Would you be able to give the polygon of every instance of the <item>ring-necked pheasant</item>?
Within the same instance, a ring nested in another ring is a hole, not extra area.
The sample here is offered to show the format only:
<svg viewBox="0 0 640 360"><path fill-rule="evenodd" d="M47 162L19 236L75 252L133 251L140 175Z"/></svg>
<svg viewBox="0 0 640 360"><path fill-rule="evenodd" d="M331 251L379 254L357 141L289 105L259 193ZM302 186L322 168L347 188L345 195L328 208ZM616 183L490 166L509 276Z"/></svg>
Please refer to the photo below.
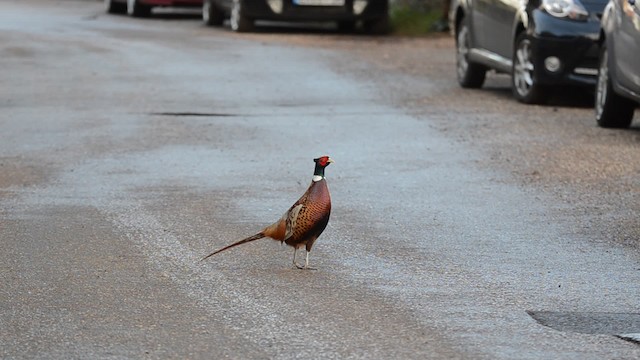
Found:
<svg viewBox="0 0 640 360"><path fill-rule="evenodd" d="M314 159L315 165L314 174L310 186L297 202L292 205L277 222L265 228L260 232L216 251L204 257L201 261L221 252L239 245L267 237L285 243L294 248L293 265L299 269L309 269L309 254L314 243L327 226L329 220L331 208L331 200L324 173L325 168L334 161L327 155ZM296 259L297 249L304 245L306 249L306 257L304 266L297 265Z"/></svg>

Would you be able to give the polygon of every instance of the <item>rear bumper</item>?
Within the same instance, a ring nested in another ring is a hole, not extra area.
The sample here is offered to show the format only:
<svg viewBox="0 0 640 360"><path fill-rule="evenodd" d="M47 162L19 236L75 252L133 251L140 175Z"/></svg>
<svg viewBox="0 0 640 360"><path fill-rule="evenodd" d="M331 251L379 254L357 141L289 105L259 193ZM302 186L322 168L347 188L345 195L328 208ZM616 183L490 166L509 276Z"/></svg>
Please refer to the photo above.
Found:
<svg viewBox="0 0 640 360"><path fill-rule="evenodd" d="M358 14L354 9L354 2L357 0L345 0L344 6L318 6L296 5L293 0L282 0L282 11L278 13L271 8L265 0L259 1L248 1L243 3L243 9L246 16L253 19L272 20L295 21L346 21L369 20L378 19L388 14L388 0L368 0L366 5L362 11Z"/></svg>

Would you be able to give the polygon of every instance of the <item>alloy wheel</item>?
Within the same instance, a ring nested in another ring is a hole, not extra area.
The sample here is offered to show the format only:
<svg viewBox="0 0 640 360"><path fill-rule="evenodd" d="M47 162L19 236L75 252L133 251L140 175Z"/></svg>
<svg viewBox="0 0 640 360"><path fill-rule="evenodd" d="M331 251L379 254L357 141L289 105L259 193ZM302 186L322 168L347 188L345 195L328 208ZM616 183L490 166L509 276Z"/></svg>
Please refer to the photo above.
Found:
<svg viewBox="0 0 640 360"><path fill-rule="evenodd" d="M230 16L230 21L231 29L234 31L238 31L239 27L240 29L241 13L242 9L241 8L241 1L239 0L233 0L233 4Z"/></svg>
<svg viewBox="0 0 640 360"><path fill-rule="evenodd" d="M596 112L596 118L601 120L605 106L605 104L608 94L608 67L607 63L608 61L608 56L606 51L603 51L601 57L596 90L596 104L595 108Z"/></svg>
<svg viewBox="0 0 640 360"><path fill-rule="evenodd" d="M469 65L468 61L469 47L469 32L467 27L463 26L460 30L457 39L457 47L456 60L458 77L463 78L467 72Z"/></svg>
<svg viewBox="0 0 640 360"><path fill-rule="evenodd" d="M596 87L595 113L597 122L599 126L609 128L627 128L632 124L634 112L637 104L633 101L618 94L614 90L612 85L613 79L610 66L607 48L607 44L603 43L601 47L599 70L598 79Z"/></svg>
<svg viewBox="0 0 640 360"><path fill-rule="evenodd" d="M211 5L209 1L208 0L204 0L206 1L203 1L202 18L205 24L209 24L209 13Z"/></svg>
<svg viewBox="0 0 640 360"><path fill-rule="evenodd" d="M532 56L531 43L527 38L518 43L518 48L517 46L514 62L514 69L513 73L515 90L517 91L520 96L525 97L528 95L534 85L534 65L532 61Z"/></svg>
<svg viewBox="0 0 640 360"><path fill-rule="evenodd" d="M467 20L463 18L459 23L459 29L457 30L456 43L456 72L459 85L464 88L481 88L484 82L487 70L486 66L473 62L470 57L472 46L471 30L467 23Z"/></svg>
<svg viewBox="0 0 640 360"><path fill-rule="evenodd" d="M245 11L243 7L245 0L233 0L230 18L231 29L236 32L249 32L253 30L254 26L254 21L250 18L245 15Z"/></svg>

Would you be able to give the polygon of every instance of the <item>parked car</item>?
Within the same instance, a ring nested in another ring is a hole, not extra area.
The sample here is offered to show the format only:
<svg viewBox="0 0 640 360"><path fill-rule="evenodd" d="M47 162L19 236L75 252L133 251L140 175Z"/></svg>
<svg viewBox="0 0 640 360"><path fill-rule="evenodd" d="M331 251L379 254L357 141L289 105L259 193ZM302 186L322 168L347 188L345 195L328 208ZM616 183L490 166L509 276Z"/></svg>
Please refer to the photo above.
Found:
<svg viewBox="0 0 640 360"><path fill-rule="evenodd" d="M570 85L595 86L598 69L598 39L600 31L600 18L608 0L532 0L528 1L514 0L453 0L449 16L452 31L456 38L457 77L460 85L465 88L482 88L487 70L511 74L512 91L516 99L524 103L541 103L546 101L549 86Z"/></svg>
<svg viewBox="0 0 640 360"><path fill-rule="evenodd" d="M633 119L635 109L640 103L640 6L636 0L611 0L606 7L602 19L601 47L595 109L597 123L602 127L623 128L629 127Z"/></svg>
<svg viewBox="0 0 640 360"><path fill-rule="evenodd" d="M220 26L227 17L230 21L231 29L238 32L247 32L253 30L255 20L294 21L336 21L340 29L349 31L355 29L356 23L361 21L366 31L371 33L382 34L389 31L388 0L204 0L203 9L203 20L207 25Z"/></svg>
<svg viewBox="0 0 640 360"><path fill-rule="evenodd" d="M126 13L135 17L146 17L150 15L153 7L166 7L170 6L189 7L201 7L204 1L200 0L105 0L105 6L108 13L117 14L122 14Z"/></svg>

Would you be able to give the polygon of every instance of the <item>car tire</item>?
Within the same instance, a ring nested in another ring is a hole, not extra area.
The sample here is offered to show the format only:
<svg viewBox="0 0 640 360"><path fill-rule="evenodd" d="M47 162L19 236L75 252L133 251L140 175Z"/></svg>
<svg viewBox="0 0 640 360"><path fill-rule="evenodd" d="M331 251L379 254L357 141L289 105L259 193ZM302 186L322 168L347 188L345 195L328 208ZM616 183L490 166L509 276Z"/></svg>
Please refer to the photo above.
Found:
<svg viewBox="0 0 640 360"><path fill-rule="evenodd" d="M202 15L205 25L210 26L221 26L224 21L224 13L219 7L214 4L214 0L204 0L203 2Z"/></svg>
<svg viewBox="0 0 640 360"><path fill-rule="evenodd" d="M148 17L151 13L151 11L152 7L148 5L143 4L138 0L127 0L127 11L128 15L135 17Z"/></svg>
<svg viewBox="0 0 640 360"><path fill-rule="evenodd" d="M546 101L546 91L545 87L539 84L537 80L535 65L535 54L534 54L531 41L524 31L517 36L514 49L512 65L512 71L511 78L513 95L520 102L528 104L538 104Z"/></svg>
<svg viewBox="0 0 640 360"><path fill-rule="evenodd" d="M233 0L230 18L231 29L236 32L250 32L254 30L254 21L246 16L243 6L244 4L244 0Z"/></svg>
<svg viewBox="0 0 640 360"><path fill-rule="evenodd" d="M127 11L127 4L125 3L116 2L112 0L105 0L105 6L107 13L114 14L125 14Z"/></svg>
<svg viewBox="0 0 640 360"><path fill-rule="evenodd" d="M609 65L607 48L605 43L602 44L600 55L598 77L596 89L595 114L598 125L605 128L628 128L632 123L635 107L634 102L617 94L613 89L611 77L609 75Z"/></svg>
<svg viewBox="0 0 640 360"><path fill-rule="evenodd" d="M376 19L364 21L363 26L366 33L373 35L385 35L390 33L391 29L390 19L388 14L386 14Z"/></svg>
<svg viewBox="0 0 640 360"><path fill-rule="evenodd" d="M486 67L480 64L472 62L469 58L469 52L471 45L471 37L469 27L465 18L463 18L459 24L460 24L456 33L456 62L457 78L461 87L466 88L481 88L485 80L487 69Z"/></svg>

